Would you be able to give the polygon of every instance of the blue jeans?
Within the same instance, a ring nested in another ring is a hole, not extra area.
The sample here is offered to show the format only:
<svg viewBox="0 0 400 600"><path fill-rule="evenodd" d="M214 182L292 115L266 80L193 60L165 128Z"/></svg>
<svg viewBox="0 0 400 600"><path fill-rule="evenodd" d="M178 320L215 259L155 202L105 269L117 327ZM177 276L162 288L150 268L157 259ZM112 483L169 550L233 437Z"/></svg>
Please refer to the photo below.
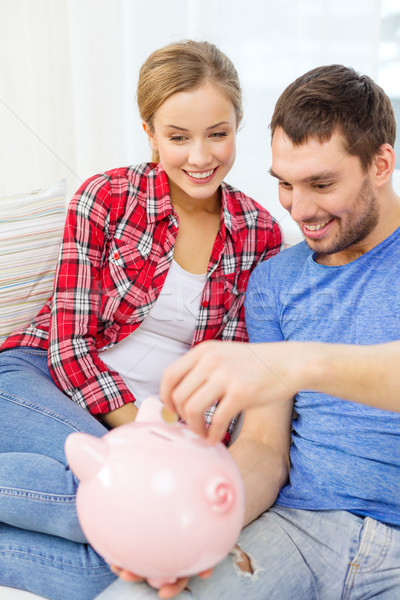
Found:
<svg viewBox="0 0 400 600"><path fill-rule="evenodd" d="M77 482L66 465L63 448L66 436L73 431L84 431L101 437L106 431L93 417L72 402L56 388L48 372L45 353L37 350L21 349L0 353L0 584L26 589L54 600L156 600L158 594L145 584L127 583L116 579L104 562L86 542L76 517L74 500ZM365 519L344 511L309 511L289 509L275 506L243 530L238 542L241 551L249 557L252 572L244 572L239 566L237 553L233 553L218 565L209 580L192 577L187 588L176 600L363 600L374 598L381 600L400 600L400 528L388 526L369 518Z"/></svg>
<svg viewBox="0 0 400 600"><path fill-rule="evenodd" d="M47 353L38 349L22 348L0 352L0 585L25 589L54 600L91 600L115 579L108 566L87 543L78 522L75 507L76 480L66 463L64 452L64 443L67 436L74 431L83 431L99 437L108 431L89 413L74 403L55 386L47 366Z"/></svg>
<svg viewBox="0 0 400 600"><path fill-rule="evenodd" d="M244 572L238 563L238 553L234 552L218 565L209 579L191 578L186 590L177 596L177 600L363 600L374 598L381 600L400 600L400 529L382 524L370 518L363 518L344 511L324 511L318 512L285 508L275 506L244 529L238 541L239 548L250 560L252 572ZM156 592L143 583L128 583L118 580L98 596L97 600L157 600Z"/></svg>

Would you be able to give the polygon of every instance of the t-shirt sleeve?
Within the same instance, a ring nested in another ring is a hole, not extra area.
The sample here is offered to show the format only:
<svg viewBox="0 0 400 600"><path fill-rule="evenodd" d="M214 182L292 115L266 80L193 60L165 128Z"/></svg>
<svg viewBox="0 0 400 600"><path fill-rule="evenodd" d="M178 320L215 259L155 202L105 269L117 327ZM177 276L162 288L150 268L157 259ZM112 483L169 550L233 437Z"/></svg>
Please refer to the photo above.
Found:
<svg viewBox="0 0 400 600"><path fill-rule="evenodd" d="M272 290L269 283L270 279L270 269L268 263L263 263L257 267L250 276L246 293L245 306L245 320L250 342L255 343L283 341L284 338L281 330L279 314L279 303Z"/></svg>

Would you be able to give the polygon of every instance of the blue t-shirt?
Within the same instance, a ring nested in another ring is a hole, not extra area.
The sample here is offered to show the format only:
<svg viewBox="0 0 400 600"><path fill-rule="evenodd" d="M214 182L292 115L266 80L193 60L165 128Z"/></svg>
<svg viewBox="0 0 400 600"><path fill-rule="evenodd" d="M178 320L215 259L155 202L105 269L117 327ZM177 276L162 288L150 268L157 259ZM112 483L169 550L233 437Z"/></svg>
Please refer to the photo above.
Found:
<svg viewBox="0 0 400 600"><path fill-rule="evenodd" d="M347 265L339 266L324 266L315 262L313 253L304 242L288 249L258 266L251 275L246 295L246 323L251 343L287 340L358 344L376 344L400 339L400 228L378 246ZM277 505L312 510L341 509L400 526L400 413L389 412L336 398L325 394L304 390L297 394L295 400L296 417L293 422L290 479L277 498Z"/></svg>

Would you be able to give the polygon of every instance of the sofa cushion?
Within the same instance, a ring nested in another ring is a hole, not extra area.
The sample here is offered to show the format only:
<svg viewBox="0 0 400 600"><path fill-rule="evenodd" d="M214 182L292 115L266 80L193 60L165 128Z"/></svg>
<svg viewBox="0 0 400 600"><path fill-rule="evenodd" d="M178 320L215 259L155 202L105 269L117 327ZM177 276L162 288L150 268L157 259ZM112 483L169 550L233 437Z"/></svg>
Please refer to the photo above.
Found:
<svg viewBox="0 0 400 600"><path fill-rule="evenodd" d="M66 181L62 180L49 188L30 193L0 198L0 341L14 330L29 323L52 293L54 275L65 218L66 204Z"/></svg>

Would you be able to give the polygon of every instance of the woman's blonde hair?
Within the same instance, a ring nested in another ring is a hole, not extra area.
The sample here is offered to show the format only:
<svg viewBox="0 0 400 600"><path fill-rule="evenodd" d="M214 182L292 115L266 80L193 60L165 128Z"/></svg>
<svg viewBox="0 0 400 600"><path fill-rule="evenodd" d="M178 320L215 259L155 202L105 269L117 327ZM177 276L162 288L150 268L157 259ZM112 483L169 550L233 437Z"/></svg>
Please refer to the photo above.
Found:
<svg viewBox="0 0 400 600"><path fill-rule="evenodd" d="M150 55L140 69L137 91L137 102L141 118L152 129L152 119L155 112L172 94L196 88L207 82L211 82L220 87L231 101L234 107L238 126L243 116L242 103L242 94L238 74L231 60L213 44L205 41L201 42L190 40L186 40L174 43L157 50ZM153 161L158 163L159 157L157 152L153 152Z"/></svg>

